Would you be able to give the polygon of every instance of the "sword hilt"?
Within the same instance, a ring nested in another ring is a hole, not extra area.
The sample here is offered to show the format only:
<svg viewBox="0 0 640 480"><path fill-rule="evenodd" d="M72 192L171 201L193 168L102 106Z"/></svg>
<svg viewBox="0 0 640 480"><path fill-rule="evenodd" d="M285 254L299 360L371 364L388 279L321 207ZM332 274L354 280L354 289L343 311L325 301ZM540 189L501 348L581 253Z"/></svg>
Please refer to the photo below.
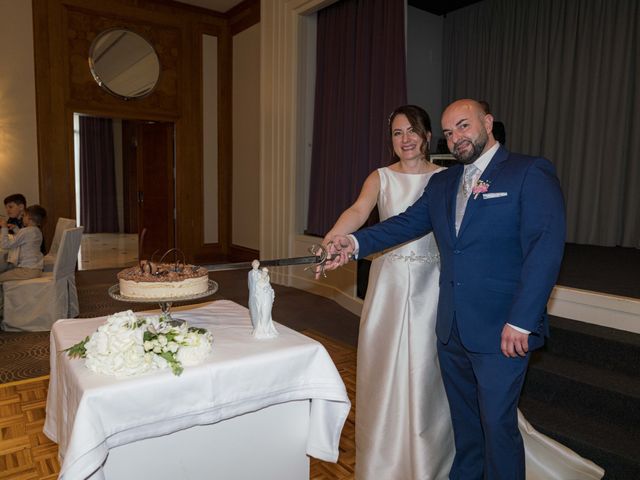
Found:
<svg viewBox="0 0 640 480"><path fill-rule="evenodd" d="M327 275L326 275L324 267L327 260L332 260L340 256L340 254L335 254L329 255L327 248L321 244L312 244L309 248L309 252L316 256L318 259L317 263L309 266L304 269L305 271L313 268L315 272L316 267L320 267L320 273L325 279ZM349 260L353 258L350 253L348 256Z"/></svg>

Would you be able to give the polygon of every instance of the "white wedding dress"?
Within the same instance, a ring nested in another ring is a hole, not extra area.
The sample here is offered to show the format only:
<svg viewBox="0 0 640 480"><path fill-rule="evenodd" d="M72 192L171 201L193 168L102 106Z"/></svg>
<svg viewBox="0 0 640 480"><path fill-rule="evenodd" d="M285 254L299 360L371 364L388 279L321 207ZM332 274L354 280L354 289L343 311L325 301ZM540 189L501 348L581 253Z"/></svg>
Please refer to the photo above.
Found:
<svg viewBox="0 0 640 480"><path fill-rule="evenodd" d="M356 480L418 480L447 479L454 452L453 436L450 415L437 358L435 327L440 267L437 247L433 234L424 237L387 251L372 261L368 289L362 312L358 343L356 401ZM601 479L603 470L558 443L536 431L519 415L520 430L525 443L528 480L557 479ZM381 221L402 212L418 198L433 174L405 174L381 167L378 208Z"/></svg>

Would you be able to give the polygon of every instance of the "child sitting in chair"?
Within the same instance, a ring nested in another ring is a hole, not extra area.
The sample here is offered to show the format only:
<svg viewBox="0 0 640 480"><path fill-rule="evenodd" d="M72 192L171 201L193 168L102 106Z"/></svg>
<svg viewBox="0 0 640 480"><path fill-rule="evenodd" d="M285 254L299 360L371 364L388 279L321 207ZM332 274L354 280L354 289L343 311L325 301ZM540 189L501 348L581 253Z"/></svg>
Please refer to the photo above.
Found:
<svg viewBox="0 0 640 480"><path fill-rule="evenodd" d="M22 194L18 193L7 196L4 200L4 204L8 217L6 221L9 233L17 234L20 229L24 227L24 214L26 206L26 197ZM44 256L46 253L46 247L43 239L40 246L40 250Z"/></svg>
<svg viewBox="0 0 640 480"><path fill-rule="evenodd" d="M23 226L11 240L6 218L0 218L0 248L8 251L7 263L0 266L0 284L10 280L20 280L36 278L42 275L43 265L43 256L40 248L43 236L40 227L46 216L46 210L38 205L31 205L25 211L22 220Z"/></svg>

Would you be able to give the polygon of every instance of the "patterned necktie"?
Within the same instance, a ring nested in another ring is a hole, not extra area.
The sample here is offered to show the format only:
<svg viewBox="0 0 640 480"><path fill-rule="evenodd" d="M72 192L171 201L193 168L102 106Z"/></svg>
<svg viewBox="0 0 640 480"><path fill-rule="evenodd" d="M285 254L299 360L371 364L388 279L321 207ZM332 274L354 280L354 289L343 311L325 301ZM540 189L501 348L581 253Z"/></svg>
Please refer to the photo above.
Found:
<svg viewBox="0 0 640 480"><path fill-rule="evenodd" d="M473 163L466 166L465 164L463 177L460 185L456 201L456 217L455 221L456 233L458 233L463 218L468 200L472 192L473 186L477 179L477 174L481 172Z"/></svg>

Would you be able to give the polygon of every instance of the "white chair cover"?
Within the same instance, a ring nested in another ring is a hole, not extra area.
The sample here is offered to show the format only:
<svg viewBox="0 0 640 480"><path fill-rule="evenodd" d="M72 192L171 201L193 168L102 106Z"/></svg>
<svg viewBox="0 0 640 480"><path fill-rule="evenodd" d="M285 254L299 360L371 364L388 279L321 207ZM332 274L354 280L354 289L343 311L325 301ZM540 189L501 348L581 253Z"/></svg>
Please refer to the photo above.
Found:
<svg viewBox="0 0 640 480"><path fill-rule="evenodd" d="M75 278L75 269L82 236L83 227L66 229L63 233L53 272L44 272L41 277L27 280L11 281L5 282L3 286L4 300L4 329L10 331L43 331L50 330L53 323L59 319L77 317L79 309Z"/></svg>
<svg viewBox="0 0 640 480"><path fill-rule="evenodd" d="M56 227L51 246L48 252L44 257L44 266L43 270L46 272L51 272L55 263L57 252L58 252L62 237L64 231L76 227L76 221L73 219L59 217L57 221Z"/></svg>

